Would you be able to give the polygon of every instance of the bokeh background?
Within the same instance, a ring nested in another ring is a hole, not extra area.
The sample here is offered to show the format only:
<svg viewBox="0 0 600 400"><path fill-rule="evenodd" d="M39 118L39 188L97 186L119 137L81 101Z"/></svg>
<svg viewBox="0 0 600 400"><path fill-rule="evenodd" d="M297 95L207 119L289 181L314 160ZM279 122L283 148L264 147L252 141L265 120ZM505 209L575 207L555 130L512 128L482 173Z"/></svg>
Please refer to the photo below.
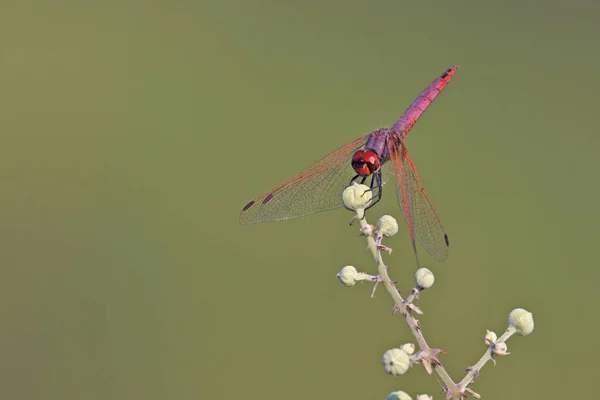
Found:
<svg viewBox="0 0 600 400"><path fill-rule="evenodd" d="M597 392L598 348L598 180L600 143L597 93L600 88L600 3L593 1L256 1L5 1L0 2L0 263L0 394L10 399L382 399L392 390L438 395L439 384L419 367L396 379L383 373L379 360L384 350L412 340L402 318L390 316L391 300L382 290L371 301L369 284L344 289L334 275L346 263L374 272L374 264L347 211L338 210L284 223L239 226L239 209L251 199L300 171L345 142L381 126L390 126L424 87L453 63L462 68L411 132L407 144L452 241L449 261L438 265L422 251L424 263L436 273L436 285L422 297L422 327L431 345L448 351L442 360L457 381L484 351L484 330L504 331L509 310L520 306L533 311L537 327L532 335L509 340L511 355L485 367L474 389L488 399L576 398ZM387 243L396 251L386 259L403 293L411 288L415 261L405 229ZM370 214L373 221L384 212L401 217L392 191Z"/></svg>

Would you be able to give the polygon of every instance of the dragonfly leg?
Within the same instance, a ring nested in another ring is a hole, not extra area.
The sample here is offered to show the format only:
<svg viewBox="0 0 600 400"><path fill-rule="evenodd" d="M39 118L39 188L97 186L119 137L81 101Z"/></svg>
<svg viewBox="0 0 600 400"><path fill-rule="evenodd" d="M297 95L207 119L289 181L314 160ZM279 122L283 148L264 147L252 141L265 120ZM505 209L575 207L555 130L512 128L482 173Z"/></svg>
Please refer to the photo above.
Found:
<svg viewBox="0 0 600 400"><path fill-rule="evenodd" d="M375 200L367 207L366 207L365 211L372 207L380 201L382 197L382 179L381 172L378 172L374 174L373 173L370 185L370 191L377 189L377 194Z"/></svg>
<svg viewBox="0 0 600 400"><path fill-rule="evenodd" d="M381 172L376 172L378 173L373 174L370 184L370 188L366 191L372 191L377 188L378 192L374 201L369 206L365 208L365 211L370 208L382 199L382 183ZM362 177L361 184L365 182L367 177ZM358 178L359 174L351 180L351 183ZM366 214L367 213L363 213L361 220L365 218ZM351 226L356 217L349 222Z"/></svg>
<svg viewBox="0 0 600 400"><path fill-rule="evenodd" d="M369 209L374 205L381 200L382 196L382 184L381 171L371 175L370 189L367 191L372 191L378 189L377 193L376 198L365 210ZM361 175L358 174L352 178L350 182L350 185L360 177ZM360 179L360 184L364 184L368 176L362 176L361 181Z"/></svg>
<svg viewBox="0 0 600 400"><path fill-rule="evenodd" d="M361 176L362 175L356 174L350 181L349 186ZM367 178L366 176L363 176L360 182L360 184L364 184Z"/></svg>

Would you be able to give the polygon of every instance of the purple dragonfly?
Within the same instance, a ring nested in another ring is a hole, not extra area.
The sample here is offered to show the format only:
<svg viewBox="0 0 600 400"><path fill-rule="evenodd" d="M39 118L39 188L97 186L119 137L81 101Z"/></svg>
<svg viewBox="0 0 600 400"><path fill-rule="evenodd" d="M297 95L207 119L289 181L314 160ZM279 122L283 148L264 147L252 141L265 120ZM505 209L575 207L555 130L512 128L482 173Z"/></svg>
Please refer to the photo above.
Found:
<svg viewBox="0 0 600 400"><path fill-rule="evenodd" d="M353 182L363 183L368 182L374 194L374 200L369 207L381 200L384 181L382 173L384 166L392 165L397 184L397 195L400 207L407 224L415 253L417 239L437 261L444 261L448 254L449 240L441 221L434 208L417 172L416 167L406 147L404 139L421 115L434 100L455 74L457 67L452 66L430 84L413 102L400 119L393 124L392 128L379 129L342 146L311 166L306 170L251 201L241 210L240 219L241 224L286 220L340 207L342 206L341 195L343 189Z"/></svg>

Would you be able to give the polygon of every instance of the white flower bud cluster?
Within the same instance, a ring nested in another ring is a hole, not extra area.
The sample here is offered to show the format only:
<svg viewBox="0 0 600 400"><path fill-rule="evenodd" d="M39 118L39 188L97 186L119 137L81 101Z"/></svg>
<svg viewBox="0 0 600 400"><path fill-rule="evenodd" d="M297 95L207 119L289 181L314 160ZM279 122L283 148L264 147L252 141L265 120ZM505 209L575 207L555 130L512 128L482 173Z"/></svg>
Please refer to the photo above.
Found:
<svg viewBox="0 0 600 400"><path fill-rule="evenodd" d="M342 194L342 201L345 208L349 210L357 212L357 217L361 219L364 217L364 211L367 206L371 203L372 197L372 191L368 186L354 182L344 190Z"/></svg>
<svg viewBox="0 0 600 400"><path fill-rule="evenodd" d="M344 286L351 287L355 285L359 281L363 281L378 282L378 277L357 271L355 267L349 265L343 267L336 275L337 277Z"/></svg>
<svg viewBox="0 0 600 400"><path fill-rule="evenodd" d="M510 312L508 320L509 328L514 329L516 334L522 336L528 335L533 332L534 326L534 321L531 313L521 308L516 308Z"/></svg>
<svg viewBox="0 0 600 400"><path fill-rule="evenodd" d="M414 354L415 350L415 345L412 343L406 343L402 345L399 348L408 354L409 355L410 355Z"/></svg>
<svg viewBox="0 0 600 400"><path fill-rule="evenodd" d="M398 233L398 228L399 230L398 224L395 218L389 215L384 215L377 220L378 234L379 237L384 236L389 238L393 236Z"/></svg>
<svg viewBox="0 0 600 400"><path fill-rule="evenodd" d="M402 391L398 391L388 394L388 396L386 398L386 400L412 400L412 399L406 392Z"/></svg>
<svg viewBox="0 0 600 400"><path fill-rule="evenodd" d="M505 342L499 342L497 335L494 331L486 330L486 334L484 337L484 342L487 346L491 348L493 354L501 356L511 354L507 352L507 346Z"/></svg>
<svg viewBox="0 0 600 400"><path fill-rule="evenodd" d="M402 391L396 391L396 392L389 393L385 400L412 400L412 399L406 392ZM420 394L416 396L416 400L433 400L433 397L426 394Z"/></svg>
<svg viewBox="0 0 600 400"><path fill-rule="evenodd" d="M510 354L510 353L507 352L507 346L505 342L496 342L493 347L492 349L494 354L497 355L502 356Z"/></svg>
<svg viewBox="0 0 600 400"><path fill-rule="evenodd" d="M486 334L484 338L484 343L488 346L493 346L497 340L497 336L495 332L487 330L486 329Z"/></svg>
<svg viewBox="0 0 600 400"><path fill-rule="evenodd" d="M425 268L419 268L415 274L416 285L419 290L430 288L433 284L435 280L433 273L429 269Z"/></svg>
<svg viewBox="0 0 600 400"><path fill-rule="evenodd" d="M356 279L358 272L355 267L351 266L344 266L336 275L340 281L344 286L351 287L355 285L356 283Z"/></svg>
<svg viewBox="0 0 600 400"><path fill-rule="evenodd" d="M399 348L394 348L386 351L383 355L382 359L382 363L384 367L385 372L394 376L401 375L407 372L407 371L410 366L410 356L403 350Z"/></svg>
<svg viewBox="0 0 600 400"><path fill-rule="evenodd" d="M416 400L433 400L433 397L429 395L425 394L419 394L418 396L417 394Z"/></svg>

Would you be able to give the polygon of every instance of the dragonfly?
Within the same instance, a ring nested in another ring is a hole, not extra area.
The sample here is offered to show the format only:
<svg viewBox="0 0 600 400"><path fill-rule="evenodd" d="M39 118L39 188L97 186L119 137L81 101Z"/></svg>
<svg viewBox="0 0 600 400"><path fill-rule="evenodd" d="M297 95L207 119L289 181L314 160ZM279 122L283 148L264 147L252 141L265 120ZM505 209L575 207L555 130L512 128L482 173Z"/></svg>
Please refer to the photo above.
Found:
<svg viewBox="0 0 600 400"><path fill-rule="evenodd" d="M262 222L287 220L337 208L342 206L341 193L348 185L358 181L363 184L368 181L374 199L367 208L373 207L382 197L384 181L384 170L395 177L398 202L409 231L413 249L417 256L416 240L438 261L446 261L448 254L449 238L420 178L414 162L409 153L405 143L405 138L419 118L449 82L457 71L458 66L452 66L430 84L412 103L401 117L389 128L381 128L350 142L339 148L315 163L307 169L251 201L240 212L240 223L245 225Z"/></svg>

